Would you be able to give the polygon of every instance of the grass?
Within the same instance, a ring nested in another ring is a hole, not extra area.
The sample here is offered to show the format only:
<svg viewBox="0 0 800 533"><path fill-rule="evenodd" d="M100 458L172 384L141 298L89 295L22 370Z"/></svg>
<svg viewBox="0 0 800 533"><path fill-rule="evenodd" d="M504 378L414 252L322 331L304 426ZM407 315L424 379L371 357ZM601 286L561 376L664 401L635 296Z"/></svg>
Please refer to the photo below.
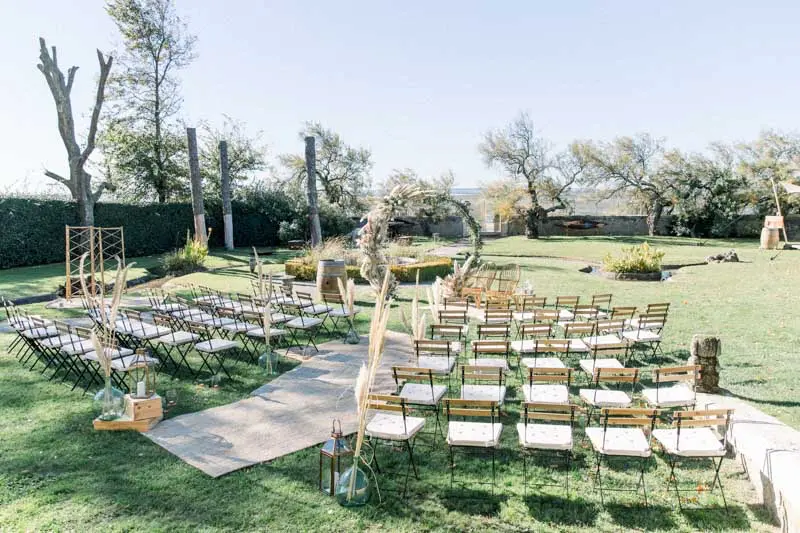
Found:
<svg viewBox="0 0 800 533"><path fill-rule="evenodd" d="M509 401L499 461L497 497L482 502L469 500L478 488L450 490L446 450L440 442L433 451L418 445L417 452L422 480L411 482L409 499L385 491L386 502L346 511L316 491L317 450L312 448L213 480L137 434L93 432L91 400L22 368L14 358L4 353L11 336L0 336L0 525L11 530L283 531L424 530L465 531L492 530L505 531L772 530L739 464L728 460L722 470L731 511L712 508L694 512L677 512L673 497L665 493L666 466L660 457L651 461L647 476L651 507L644 510L633 497L615 493L602 506L587 477L593 459L583 443L578 446L571 501L565 502L559 489L534 489L524 497L515 427L519 405ZM599 261L605 253L631 243L605 239L548 239L537 242L513 238L487 242L487 260L520 263L538 293L549 295L613 292L616 305L668 301L673 304L666 332L664 364L683 361L693 332L717 332L723 339L722 381L728 390L796 427L800 426L798 403L792 400L800 363L794 341L800 334L796 319L797 305L787 288L800 269L800 256L787 252L773 262L751 242L714 242L709 246L686 245L690 240L667 239L654 243L668 251L664 262L695 262L713 252L736 246L744 263L680 268L671 281L660 283L619 282L576 272L581 263L537 256L564 256L586 261ZM159 390L179 389L178 407L168 416L224 404L243 398L266 380L253 365L239 363L218 390L182 377L172 384L160 375ZM248 291L250 275L244 258L216 270L175 279L166 288L196 282L229 291ZM488 472L486 460L459 456L459 477L478 482ZM382 466L403 467L404 455L381 450ZM616 483L636 482L620 463L612 476ZM396 305L408 307L414 288L402 286ZM358 305L370 309L368 288L358 287ZM682 472L690 478L709 480L708 470ZM389 329L404 331L396 313ZM509 390L518 390L517 375L510 376ZM704 503L720 503L718 496L703 495ZM39 305L28 307L47 314L56 313ZM368 328L367 315L358 322L362 332ZM392 488L385 475L380 488ZM544 479L545 471L536 470L537 479Z"/></svg>

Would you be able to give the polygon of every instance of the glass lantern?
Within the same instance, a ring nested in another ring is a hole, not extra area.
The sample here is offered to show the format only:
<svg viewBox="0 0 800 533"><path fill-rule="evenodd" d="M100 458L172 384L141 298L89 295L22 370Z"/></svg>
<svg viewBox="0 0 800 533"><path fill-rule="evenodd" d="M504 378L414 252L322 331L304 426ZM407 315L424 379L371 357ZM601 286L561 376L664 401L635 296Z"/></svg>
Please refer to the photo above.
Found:
<svg viewBox="0 0 800 533"><path fill-rule="evenodd" d="M340 420L333 420L331 437L325 442L320 450L319 463L319 489L324 493L330 496L334 496L336 485L342 473L348 466L352 466L353 455L354 453L343 436L341 426Z"/></svg>
<svg viewBox="0 0 800 533"><path fill-rule="evenodd" d="M147 350L141 348L136 350L134 358L128 367L128 377L130 381L130 394L132 398L139 399L144 399L152 397L156 391L156 372L152 369L151 364L153 360L149 356Z"/></svg>

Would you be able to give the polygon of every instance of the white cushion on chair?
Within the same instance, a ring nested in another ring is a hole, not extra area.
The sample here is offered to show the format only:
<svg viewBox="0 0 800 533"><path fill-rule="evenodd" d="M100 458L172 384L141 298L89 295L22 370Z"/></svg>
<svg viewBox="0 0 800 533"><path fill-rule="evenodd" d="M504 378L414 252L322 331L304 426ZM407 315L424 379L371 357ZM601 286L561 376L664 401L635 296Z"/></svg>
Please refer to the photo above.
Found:
<svg viewBox="0 0 800 533"><path fill-rule="evenodd" d="M233 318L223 318L212 316L211 318L200 321L207 326L220 327L231 325L236 322Z"/></svg>
<svg viewBox="0 0 800 533"><path fill-rule="evenodd" d="M567 321L572 320L575 318L575 314L571 311L564 309L560 309L559 312L559 321Z"/></svg>
<svg viewBox="0 0 800 533"><path fill-rule="evenodd" d="M644 433L641 428L615 427L610 427L605 430L605 443L604 440L604 428L600 427L588 427L585 431L590 440L595 451L605 455L610 455L644 457L649 457L651 454L651 449Z"/></svg>
<svg viewBox="0 0 800 533"><path fill-rule="evenodd" d="M445 394L448 388L444 385L433 385L432 389L430 384L420 383L405 383L401 390L399 396L405 399L409 404L427 405L433 406L438 405L441 399Z"/></svg>
<svg viewBox="0 0 800 533"><path fill-rule="evenodd" d="M137 327L129 332L131 336L141 340L149 340L168 334L171 330L166 327L144 324L141 328Z"/></svg>
<svg viewBox="0 0 800 533"><path fill-rule="evenodd" d="M94 346L91 340L85 339L87 340L83 340L65 344L61 346L61 351L68 355L80 355L94 350Z"/></svg>
<svg viewBox="0 0 800 533"><path fill-rule="evenodd" d="M527 423L527 427L525 423L518 423L517 428L520 445L526 448L560 450L571 450L573 445L572 429L569 425L559 424Z"/></svg>
<svg viewBox="0 0 800 533"><path fill-rule="evenodd" d="M473 365L494 367L498 368L502 368L504 371L509 369L508 361L504 358L487 358L479 357L477 358L469 359L469 364Z"/></svg>
<svg viewBox="0 0 800 533"><path fill-rule="evenodd" d="M236 341L224 339L215 339L217 338L195 344L195 350L208 353L215 353L241 347L240 343Z"/></svg>
<svg viewBox="0 0 800 533"><path fill-rule="evenodd" d="M436 356L420 356L417 360L416 366L420 368L430 369L439 374L451 374L456 362L456 357Z"/></svg>
<svg viewBox="0 0 800 533"><path fill-rule="evenodd" d="M607 334L603 335L593 336L584 337L583 340L587 347L587 348L591 348L594 346L600 346L612 344L619 344L623 342L617 335L611 334Z"/></svg>
<svg viewBox="0 0 800 533"><path fill-rule="evenodd" d="M569 392L567 386L562 384L536 384L532 385L526 384L522 386L524 397L526 402L538 402L560 404L569 404Z"/></svg>
<svg viewBox="0 0 800 533"><path fill-rule="evenodd" d="M337 318L344 318L354 316L360 312L361 312L361 309L355 306L352 314L345 308L340 307L336 307L331 309L328 313L330 317Z"/></svg>
<svg viewBox="0 0 800 533"><path fill-rule="evenodd" d="M69 335L64 335L49 337L39 340L39 344L42 346L52 348L59 348L67 344L81 342L79 341L85 340L76 335L68 334Z"/></svg>
<svg viewBox="0 0 800 533"><path fill-rule="evenodd" d="M516 311L511 314L514 320L522 322L526 321L530 321L534 319L534 313L529 311L523 312Z"/></svg>
<svg viewBox="0 0 800 533"><path fill-rule="evenodd" d="M171 313L187 309L186 305L179 303L162 303L152 307L153 310L162 313Z"/></svg>
<svg viewBox="0 0 800 533"><path fill-rule="evenodd" d="M224 330L235 333L244 333L259 327L257 325L246 322L237 321L233 323L225 325L221 328Z"/></svg>
<svg viewBox="0 0 800 533"><path fill-rule="evenodd" d="M665 323L662 321L655 321L651 320L643 325L641 329L661 329ZM630 328L635 329L639 329L639 321L638 317L634 317L636 318L631 319L627 322Z"/></svg>
<svg viewBox="0 0 800 533"><path fill-rule="evenodd" d="M160 363L158 359L150 357L144 357L140 355L128 355L112 361L112 366L115 370L127 372L132 364L135 363L139 364L144 363L150 366L154 366Z"/></svg>
<svg viewBox="0 0 800 533"><path fill-rule="evenodd" d="M32 340L45 338L54 336L58 335L58 330L53 326L46 327L41 327L32 329L28 329L20 331L20 335L28 339L32 339Z"/></svg>
<svg viewBox="0 0 800 533"><path fill-rule="evenodd" d="M589 405L597 407L629 407L632 402L631 397L623 391L618 390L596 389L580 389L579 395L582 400Z"/></svg>
<svg viewBox="0 0 800 533"><path fill-rule="evenodd" d="M560 359L551 357L538 357L536 358L523 358L519 361L521 365L526 368L566 368L565 364Z"/></svg>
<svg viewBox="0 0 800 533"><path fill-rule="evenodd" d="M371 437L389 440L408 440L421 430L425 423L425 418L406 416L404 425L404 419L402 415L398 415L383 413L378 413L368 423L366 429L366 434Z"/></svg>
<svg viewBox="0 0 800 533"><path fill-rule="evenodd" d="M259 338L264 339L264 328L256 326L245 333L249 337ZM287 330L276 328L270 328L270 338L277 337L281 337L287 334Z"/></svg>
<svg viewBox="0 0 800 533"><path fill-rule="evenodd" d="M682 428L679 443L677 438L678 434L677 429L655 429L652 435L662 446L668 454L689 457L717 457L726 455L726 451L723 445L714 433L709 427L701 427L699 428ZM680 450L676 445L680 443Z"/></svg>
<svg viewBox="0 0 800 533"><path fill-rule="evenodd" d="M271 312L270 317L271 323L275 324L279 324L288 322L298 317L294 316L296 315L291 315L278 312Z"/></svg>
<svg viewBox="0 0 800 533"><path fill-rule="evenodd" d="M307 314L316 315L320 314L329 313L332 309L331 307L323 304L314 304L302 307L302 311Z"/></svg>
<svg viewBox="0 0 800 533"><path fill-rule="evenodd" d="M133 350L126 348L119 348L117 349L111 349L113 350L106 349L105 352L111 355L112 360L121 359L133 355ZM95 350L82 355L82 358L93 361L100 361Z"/></svg>
<svg viewBox="0 0 800 533"><path fill-rule="evenodd" d="M322 324L323 320L318 318L312 317L297 317L285 323L285 327L293 329L297 329L304 330L314 328Z"/></svg>
<svg viewBox="0 0 800 533"><path fill-rule="evenodd" d="M172 346L176 346L199 340L199 335L190 332L182 331L176 331L154 339L154 342L161 344Z"/></svg>
<svg viewBox="0 0 800 533"><path fill-rule="evenodd" d="M495 401L500 405L502 405L506 394L506 386L470 384L466 384L461 387L461 399L470 400Z"/></svg>
<svg viewBox="0 0 800 533"><path fill-rule="evenodd" d="M582 370L588 374L593 374L596 367L597 368L602 368L621 369L625 367L615 358L601 358L596 360L588 359L579 361L579 364Z"/></svg>
<svg viewBox="0 0 800 533"><path fill-rule="evenodd" d="M629 341L640 342L655 342L661 340L661 335L655 332L648 329L636 329L638 330L624 331L622 336Z"/></svg>
<svg viewBox="0 0 800 533"><path fill-rule="evenodd" d="M502 424L498 422L493 423L485 422L472 422L452 421L448 423L448 430L447 441L449 445L458 446L491 447L495 447L499 445L499 441L502 428Z"/></svg>
<svg viewBox="0 0 800 533"><path fill-rule="evenodd" d="M691 406L695 404L696 400L696 396L693 390L689 387L682 384L672 386L662 387L658 389L652 388L643 389L642 394L649 405L656 407L674 407Z"/></svg>

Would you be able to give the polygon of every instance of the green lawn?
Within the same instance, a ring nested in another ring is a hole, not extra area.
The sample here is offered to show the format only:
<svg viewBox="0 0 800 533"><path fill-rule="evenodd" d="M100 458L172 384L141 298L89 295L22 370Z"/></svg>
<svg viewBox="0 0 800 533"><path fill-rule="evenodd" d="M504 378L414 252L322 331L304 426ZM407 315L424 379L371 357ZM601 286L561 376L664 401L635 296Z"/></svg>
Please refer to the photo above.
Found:
<svg viewBox="0 0 800 533"><path fill-rule="evenodd" d="M760 507L739 464L729 460L723 470L730 512L715 508L682 513L675 510L674 497L665 493L666 466L660 456L652 460L646 474L651 507L644 510L633 496L612 493L603 507L587 476L593 460L579 432L570 502L564 500L559 489L534 489L524 496L515 427L519 404L509 400L499 460L497 497L482 501L469 500L478 490L450 490L447 453L440 440L434 451L420 445L417 450L422 480L412 483L408 499L385 491L385 503L347 511L315 491L317 450L310 449L213 480L137 434L93 432L91 400L22 368L4 349L11 336L0 335L0 525L11 530L30 530L317 531L390 530L504 531L751 530L775 530ZM664 283L617 282L576 272L583 262L594 261L628 242L598 238L545 239L535 242L515 237L486 243L486 260L519 263L539 295L613 293L616 305L668 301L673 303L664 341L665 358L654 363L669 364L685 360L692 333L717 332L723 339L722 379L724 388L798 428L800 424L795 382L800 365L796 346L800 325L795 317L799 307L789 288L800 270L800 254L785 252L774 261L753 242L711 242L702 247L681 239L656 239L667 252L666 263L693 263L712 253L736 247L744 263L685 267L677 270L672 280ZM234 367L234 379L213 390L204 379L195 384L185 377L171 383L161 378L159 389L179 389L177 413L195 411L241 399L266 380L255 367L241 362ZM231 291L249 291L249 274L244 257L217 270L174 279L167 288L196 282ZM488 463L483 458L458 458L459 475L474 481L486 478ZM618 463L612 477L615 483L635 483L628 464ZM383 466L402 467L404 455L383 450ZM403 286L395 306L408 306L414 288ZM708 470L684 472L692 480L709 480ZM359 304L370 309L368 289L358 289ZM510 395L520 396L515 373L509 380ZM719 504L719 496L701 495L705 503ZM396 312L389 328L403 331ZM533 473L540 482L548 476L539 468ZM358 323L363 332L369 327L366 315ZM56 313L38 305L29 308L48 314ZM381 488L390 490L392 483L382 477ZM580 259L567 262L554 256Z"/></svg>

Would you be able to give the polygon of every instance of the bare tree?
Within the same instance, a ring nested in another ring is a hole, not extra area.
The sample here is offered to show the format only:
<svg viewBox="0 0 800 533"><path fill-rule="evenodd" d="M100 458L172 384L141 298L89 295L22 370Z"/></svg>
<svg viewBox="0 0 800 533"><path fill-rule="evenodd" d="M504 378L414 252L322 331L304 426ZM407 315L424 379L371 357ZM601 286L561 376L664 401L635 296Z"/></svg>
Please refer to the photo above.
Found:
<svg viewBox="0 0 800 533"><path fill-rule="evenodd" d="M67 152L69 164L69 179L49 170L44 171L46 176L66 186L77 203L82 224L87 225L94 225L94 206L108 185L102 182L94 191L91 183L92 175L84 168L95 147L99 119L104 99L105 88L113 60L111 56L105 57L101 51L97 49L97 55L100 67L100 74L88 133L85 146L81 149L77 141L71 102L71 92L78 67L74 65L68 69L66 78L58 66L57 51L54 45L49 52L44 38L40 38L40 62L37 66L45 77L56 105L59 132Z"/></svg>
<svg viewBox="0 0 800 533"><path fill-rule="evenodd" d="M549 143L544 139L537 136L532 122L527 114L521 113L514 121L501 130L488 131L485 135L484 140L478 147L488 167L499 166L511 178L525 180L530 203L527 210L526 223L526 234L528 238L538 238L540 225L551 212L567 208L569 204L565 197L566 192L573 184L584 167L571 152L560 156L551 156Z"/></svg>
<svg viewBox="0 0 800 533"><path fill-rule="evenodd" d="M620 137L609 143L577 142L573 144L573 150L588 168L582 181L590 185L608 185L604 198L610 198L622 191L630 191L634 200L641 204L647 215L648 230L650 235L655 235L664 211L670 204L675 188L675 176L665 170L665 157L664 140L654 138L648 134L641 134L631 137Z"/></svg>

